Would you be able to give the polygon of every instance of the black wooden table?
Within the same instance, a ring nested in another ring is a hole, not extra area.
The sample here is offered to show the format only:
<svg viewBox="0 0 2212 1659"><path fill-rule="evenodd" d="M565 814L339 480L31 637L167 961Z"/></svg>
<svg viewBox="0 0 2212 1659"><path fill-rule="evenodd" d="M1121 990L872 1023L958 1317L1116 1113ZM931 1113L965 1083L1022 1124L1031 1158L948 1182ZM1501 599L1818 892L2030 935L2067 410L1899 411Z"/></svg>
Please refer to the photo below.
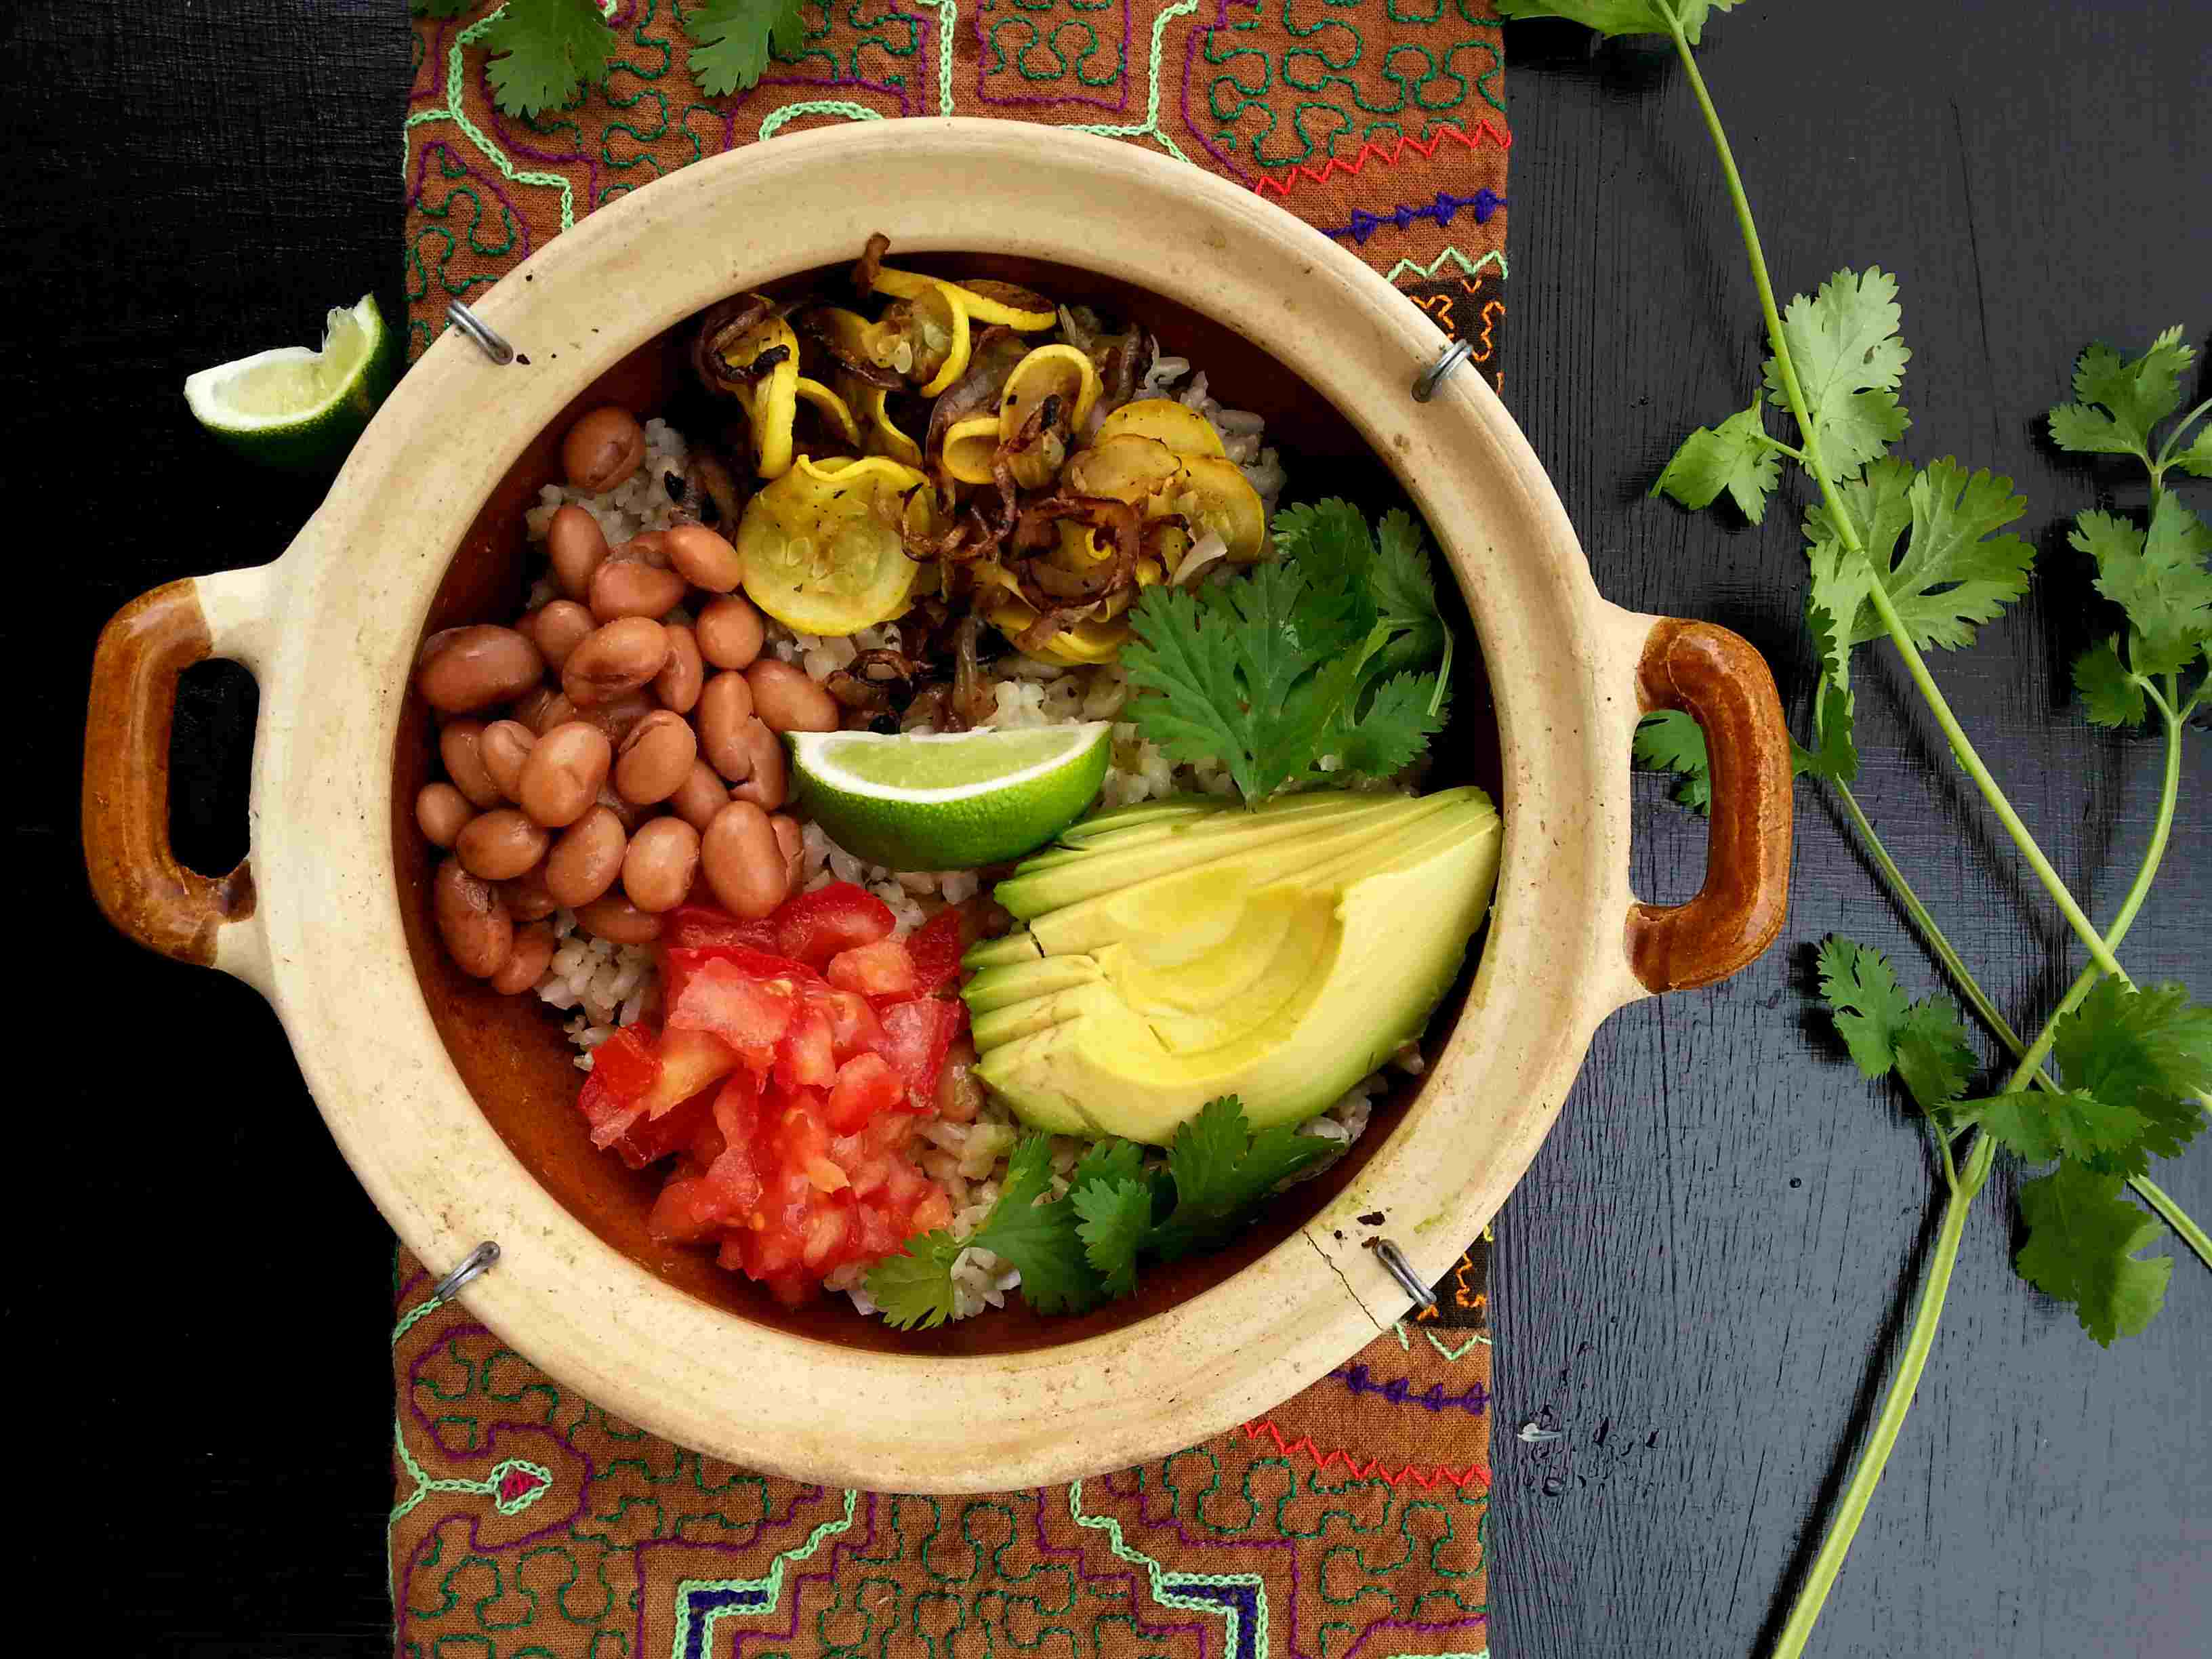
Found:
<svg viewBox="0 0 2212 1659"><path fill-rule="evenodd" d="M28 0L0 14L0 112L15 171L5 275L11 556L42 602L8 630L26 678L11 872L35 941L11 975L19 1273L6 1291L21 1601L78 1628L73 1651L283 1656L372 1653L387 1642L382 1527L390 1497L389 1235L332 1149L268 1009L243 987L141 954L105 930L76 866L76 740L92 637L114 607L166 579L273 557L315 505L316 488L244 473L192 428L176 388L189 369L313 333L325 307L370 288L398 316L399 124L410 47L399 0ZM1808 943L1836 928L1895 951L1914 984L1933 981L1829 807L1805 792L1787 944L1728 987L1635 1007L1602 1030L1559 1126L1499 1222L1492 1595L1498 1659L1747 1655L1759 1647L1879 1386L1870 1356L1894 1346L1936 1210L1921 1136L1807 1018ZM2090 337L2138 343L2172 321L2212 328L2212 13L2171 0L1888 0L1800 8L1767 3L1720 24L1706 58L1785 291L1874 262L1903 280L1915 457L1954 454L2020 480L2046 584L1938 675L2075 890L2107 915L2134 870L2156 795L2151 747L2092 735L2066 703L2065 664L2091 627L2062 526L2100 484L2040 442L2037 419ZM2152 1331L2106 1353L2012 1276L2012 1183L2001 1173L1969 1230L1934 1361L1816 1644L1821 1656L2197 1656L2212 1629L2212 1275L2185 1260ZM1545 25L1508 32L1514 124L1513 324L1504 384L1614 600L1731 624L1768 650L1789 696L1806 693L1794 507L1755 532L1641 499L1680 432L1747 402L1761 348L1723 193L1686 88L1665 56ZM2073 970L2063 931L1973 808L1900 675L1870 652L1859 698L1867 808L2000 1000L2021 1020L2039 1018ZM177 836L192 862L223 869L242 851L251 684L212 668L195 674L182 719ZM2186 803L2212 776L2197 735L2166 881L2124 952L2137 977L2186 976L2212 993L2212 827ZM1703 835L1651 786L1636 863L1641 891L1680 897L1697 884ZM2160 1170L2194 1213L2212 1214L2212 1149ZM1564 1437L1531 1446L1511 1431L1535 1416Z"/></svg>

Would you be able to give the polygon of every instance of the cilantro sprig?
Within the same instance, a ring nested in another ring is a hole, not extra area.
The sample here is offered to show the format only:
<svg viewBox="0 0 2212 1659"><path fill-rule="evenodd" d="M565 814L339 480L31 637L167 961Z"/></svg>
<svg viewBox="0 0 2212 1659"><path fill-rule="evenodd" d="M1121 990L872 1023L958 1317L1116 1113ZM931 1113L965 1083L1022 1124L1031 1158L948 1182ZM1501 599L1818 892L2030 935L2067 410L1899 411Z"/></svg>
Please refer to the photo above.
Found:
<svg viewBox="0 0 2212 1659"><path fill-rule="evenodd" d="M867 1275L866 1289L888 1322L899 1328L932 1328L955 1316L954 1267L966 1249L987 1249L1018 1270L1023 1299L1040 1313L1079 1312L1134 1293L1143 1259L1170 1261L1220 1243L1249 1222L1252 1210L1280 1184L1332 1152L1334 1143L1284 1124L1253 1131L1236 1097L1211 1101L1176 1134L1164 1167L1146 1168L1143 1146L1121 1139L1097 1143L1077 1163L1063 1197L1054 1198L1052 1138L1041 1133L1025 1138L1013 1152L1000 1195L981 1226L963 1241L939 1229L910 1241L904 1252L880 1261Z"/></svg>
<svg viewBox="0 0 2212 1659"><path fill-rule="evenodd" d="M486 52L486 82L495 106L508 114L527 117L573 103L587 86L603 84L613 64L617 38L598 0L507 0L492 14L479 39ZM802 0L696 0L679 14L692 44L686 64L705 93L717 97L751 88L766 71L773 51L795 54L806 37ZM449 21L468 13L479 0L409 0L415 15Z"/></svg>
<svg viewBox="0 0 2212 1659"><path fill-rule="evenodd" d="M1142 735L1177 762L1222 761L1248 804L1305 784L1392 778L1417 759L1447 719L1452 639L1437 610L1428 553L1418 523L1401 509L1386 512L1372 530L1356 507L1332 499L1279 510L1271 526L1278 557L1231 580L1191 590L1149 588L1128 615L1135 638L1121 654L1135 697L1127 714Z"/></svg>
<svg viewBox="0 0 2212 1659"><path fill-rule="evenodd" d="M2141 870L2109 927L2094 924L1990 773L1938 684L1925 653L1961 649L2027 590L2033 550L2011 529L2026 508L2008 480L1945 459L1923 468L1891 452L1911 428L1899 393L1909 360L1895 279L1877 269L1838 270L1814 293L1778 305L1747 190L1694 52L1720 0L1499 0L1506 17L1564 16L1611 35L1668 35L1715 147L1759 299L1769 349L1754 402L1686 439L1652 489L1697 511L1728 495L1749 522L1761 523L1792 462L1813 496L1803 518L1808 628L1817 662L1810 745L1796 748L1797 766L1830 787L1878 870L1964 999L2015 1060L1993 1093L1965 1097L1975 1061L1956 1011L1938 999L1908 1000L1884 960L1848 940L1831 939L1820 953L1823 994L1861 1069L1905 1081L1937 1146L1948 1200L1917 1311L1871 1434L1775 1643L1776 1659L1801 1655L1887 1462L1932 1346L1969 1211L2002 1151L2051 1170L2021 1186L2021 1276L2074 1308L2085 1330L2101 1344L2142 1329L2160 1305L2172 1264L2141 1259L2157 1227L2122 1192L2131 1188L2210 1267L2212 1239L2148 1176L2148 1160L2176 1152L2201 1130L2212 1073L2204 1011L2179 986L2136 987L2117 954L2155 878L2177 809L2182 729L2205 700L2212 651L2212 532L2174 491L2185 480L2212 476L2212 399L2178 416L2196 353L2177 327L2135 358L2100 342L2075 364L2073 401L2050 411L2051 441L2071 454L2131 460L2147 474L2150 497L2144 513L2081 514L2069 540L2096 565L2095 587L2125 623L2076 661L2074 681L2089 720L2112 728L2161 724L2166 757L2160 804ZM1850 788L1858 769L1850 659L1856 647L1887 640L1960 767L2089 959L2033 1041L2023 1041L1991 1002L1885 847ZM1678 797L1702 808L1711 788L1704 744L1685 716L1657 715L1638 730L1638 758L1679 774ZM1796 428L1786 438L1767 430L1774 410Z"/></svg>

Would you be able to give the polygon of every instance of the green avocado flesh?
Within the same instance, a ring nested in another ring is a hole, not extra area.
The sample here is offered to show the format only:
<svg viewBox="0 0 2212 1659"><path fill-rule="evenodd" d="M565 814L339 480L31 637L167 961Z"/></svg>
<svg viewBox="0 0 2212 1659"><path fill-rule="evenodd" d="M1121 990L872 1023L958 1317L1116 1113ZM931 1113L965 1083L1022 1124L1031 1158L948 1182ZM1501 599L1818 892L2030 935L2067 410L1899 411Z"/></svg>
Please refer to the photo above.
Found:
<svg viewBox="0 0 2212 1659"><path fill-rule="evenodd" d="M981 1079L1034 1128L1163 1144L1209 1099L1237 1093L1255 1127L1300 1121L1324 1109L1420 1030L1454 977L1494 890L1503 826L1484 793L1466 787L1422 797L1339 792L1302 795L1251 811L1220 803L1152 803L1071 827L1060 848L1024 863L994 895L1029 927L972 950L967 988Z"/></svg>

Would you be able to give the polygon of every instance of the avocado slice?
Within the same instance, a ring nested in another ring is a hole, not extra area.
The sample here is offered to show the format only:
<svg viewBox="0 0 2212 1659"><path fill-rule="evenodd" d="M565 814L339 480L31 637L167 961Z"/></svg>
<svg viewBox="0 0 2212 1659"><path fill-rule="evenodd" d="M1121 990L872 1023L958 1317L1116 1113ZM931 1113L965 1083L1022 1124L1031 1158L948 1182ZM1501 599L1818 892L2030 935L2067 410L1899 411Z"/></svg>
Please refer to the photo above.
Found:
<svg viewBox="0 0 2212 1659"><path fill-rule="evenodd" d="M1320 834L1327 830L1389 817L1420 806L1418 799L1397 794L1334 793L1291 799L1318 803L1295 811L1266 808L1254 813L1231 808L1195 817L1148 823L1073 849L1046 854L1025 861L994 890L994 900L1019 917L1030 917L1133 884L1173 868L1194 864L1227 853Z"/></svg>
<svg viewBox="0 0 2212 1659"><path fill-rule="evenodd" d="M1003 963L969 984L981 1079L1030 1125L1058 1133L1109 1134L1162 1145L1210 1098L1237 1093L1255 1125L1298 1121L1324 1109L1420 1030L1454 976L1494 890L1503 825L1481 791L1456 788L1301 836L1224 836L1215 858L1169 866L1127 886L1034 916L1028 961ZM1235 816L1257 831L1262 813Z"/></svg>

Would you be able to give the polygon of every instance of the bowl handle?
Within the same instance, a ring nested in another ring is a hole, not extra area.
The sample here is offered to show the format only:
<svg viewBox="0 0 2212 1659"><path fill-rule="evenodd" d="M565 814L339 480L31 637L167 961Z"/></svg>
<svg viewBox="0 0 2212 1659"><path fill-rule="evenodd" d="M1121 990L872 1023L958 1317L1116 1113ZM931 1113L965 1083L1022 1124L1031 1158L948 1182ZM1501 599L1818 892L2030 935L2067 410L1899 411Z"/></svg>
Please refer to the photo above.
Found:
<svg viewBox="0 0 2212 1659"><path fill-rule="evenodd" d="M1637 669L1637 692L1642 713L1671 708L1692 714L1705 732L1711 769L1711 828L1705 879L1696 897L1675 907L1632 903L1626 929L1629 969L1644 989L1653 994L1711 985L1735 973L1759 956L1777 937L1785 920L1791 848L1794 771L1791 746L1773 677L1758 651L1739 635L1710 623L1662 618L1650 626Z"/></svg>
<svg viewBox="0 0 2212 1659"><path fill-rule="evenodd" d="M95 647L86 730L81 831L94 896L112 923L138 943L184 963L222 968L269 994L268 951L260 926L254 921L255 892L250 856L222 878L209 878L179 864L169 842L167 824L171 740L179 678L185 668L214 656L254 665L260 628L271 613L276 565L176 580L139 596L109 620Z"/></svg>

